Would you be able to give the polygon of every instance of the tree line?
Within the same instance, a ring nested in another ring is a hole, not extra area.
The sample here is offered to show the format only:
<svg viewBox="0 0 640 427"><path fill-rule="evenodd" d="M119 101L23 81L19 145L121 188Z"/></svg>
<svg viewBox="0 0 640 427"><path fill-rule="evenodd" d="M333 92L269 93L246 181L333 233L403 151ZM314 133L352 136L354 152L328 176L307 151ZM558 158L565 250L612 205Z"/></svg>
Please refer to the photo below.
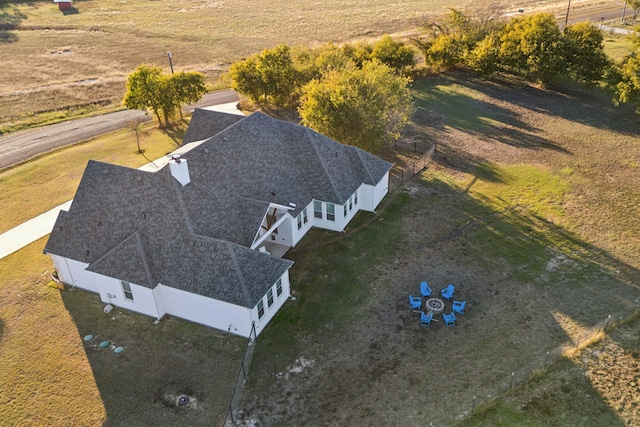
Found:
<svg viewBox="0 0 640 427"><path fill-rule="evenodd" d="M280 45L232 64L229 71L232 87L259 108L273 107L297 110L303 124L338 141L374 152L400 137L400 131L410 118L414 108L409 87L412 79L427 72L438 72L455 68L464 68L486 78L499 73L513 74L544 85L564 79L570 79L589 85L603 84L612 90L614 102L634 104L640 113L640 36L633 34L631 51L621 62L612 62L604 52L602 31L591 23L583 22L567 26L561 31L554 16L549 14L522 15L506 20L500 9L487 8L468 15L453 8L443 19L422 22L421 33L405 42L386 35L374 43L359 42L340 45L329 43L317 48ZM201 73L183 73L164 77L158 67L141 66L128 79L125 106L136 109L151 109L160 121L161 112L166 123L184 103L196 101L207 91Z"/></svg>

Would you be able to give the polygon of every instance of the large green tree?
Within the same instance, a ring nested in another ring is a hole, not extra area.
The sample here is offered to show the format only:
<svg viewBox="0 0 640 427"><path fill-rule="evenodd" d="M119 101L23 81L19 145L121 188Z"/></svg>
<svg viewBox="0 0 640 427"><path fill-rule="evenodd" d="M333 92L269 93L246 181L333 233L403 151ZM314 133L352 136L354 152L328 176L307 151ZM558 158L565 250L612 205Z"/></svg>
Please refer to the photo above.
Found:
<svg viewBox="0 0 640 427"><path fill-rule="evenodd" d="M197 102L207 91L204 74L197 72L181 72L169 75L163 73L161 68L157 66L140 65L127 79L127 90L124 100L124 104L127 108L145 111L151 110L161 124L167 125L184 104Z"/></svg>
<svg viewBox="0 0 640 427"><path fill-rule="evenodd" d="M410 46L406 46L402 41L397 41L385 34L383 37L374 44L371 54L372 59L377 59L381 62L400 72L414 65L414 53Z"/></svg>
<svg viewBox="0 0 640 427"><path fill-rule="evenodd" d="M296 87L297 78L290 47L283 44L271 49L265 49L260 54L254 55L244 60L232 64L230 68L230 76L232 80L232 88L262 107L266 104L281 106L287 105L290 101Z"/></svg>
<svg viewBox="0 0 640 427"><path fill-rule="evenodd" d="M408 87L409 79L398 75L388 66L376 60L363 63L363 67L330 72L322 80L314 80L303 88L303 101L299 110L303 123L315 130L340 142L357 146L371 152L378 152L386 143L397 139L402 128L407 122L413 110L413 103Z"/></svg>
<svg viewBox="0 0 640 427"><path fill-rule="evenodd" d="M610 65L610 62L604 52L602 31L589 22L582 22L566 27L564 31L564 53L566 60L567 71L573 79L584 82L588 84L594 84L602 79L605 72Z"/></svg>
<svg viewBox="0 0 640 427"><path fill-rule="evenodd" d="M553 78L562 73L566 68L563 39L554 16L550 14L536 14L513 19L507 24L501 33L500 60L501 64L531 80L547 83Z"/></svg>

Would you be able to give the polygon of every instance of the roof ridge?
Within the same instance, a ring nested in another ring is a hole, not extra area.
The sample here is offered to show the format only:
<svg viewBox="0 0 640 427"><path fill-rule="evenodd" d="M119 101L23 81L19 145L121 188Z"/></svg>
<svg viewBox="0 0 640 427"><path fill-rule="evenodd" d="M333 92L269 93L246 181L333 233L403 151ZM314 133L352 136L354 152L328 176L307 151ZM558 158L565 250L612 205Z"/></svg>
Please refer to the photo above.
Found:
<svg viewBox="0 0 640 427"><path fill-rule="evenodd" d="M246 282L243 275L236 255L233 246L227 242L223 241L229 252L233 263L235 272L241 286L242 293L245 299L246 304L249 308L254 306L251 295L247 287Z"/></svg>
<svg viewBox="0 0 640 427"><path fill-rule="evenodd" d="M136 238L137 245L141 255L143 264L148 278L150 287L153 289L156 284L148 262L147 255L146 250L145 252L144 245L140 234L138 229L133 233Z"/></svg>
<svg viewBox="0 0 640 427"><path fill-rule="evenodd" d="M324 157L321 155L319 150L314 139L317 139L319 134L309 128L301 126L305 131L314 150L321 166L325 176L328 180L331 187L333 191L334 200L339 200L339 194L336 187L331 175L328 170L324 161ZM313 139L311 137L313 131Z"/></svg>
<svg viewBox="0 0 640 427"><path fill-rule="evenodd" d="M370 182L375 182L375 180L365 160L362 155L363 150L355 150L356 154L365 170L365 171L368 176L370 180Z"/></svg>

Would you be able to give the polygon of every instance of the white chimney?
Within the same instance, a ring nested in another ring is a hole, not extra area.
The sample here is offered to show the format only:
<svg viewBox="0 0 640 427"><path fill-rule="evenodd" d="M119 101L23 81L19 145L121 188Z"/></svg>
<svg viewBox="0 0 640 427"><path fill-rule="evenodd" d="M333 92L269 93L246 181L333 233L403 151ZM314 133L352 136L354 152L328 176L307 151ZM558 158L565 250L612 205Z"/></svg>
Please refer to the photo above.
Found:
<svg viewBox="0 0 640 427"><path fill-rule="evenodd" d="M171 174L183 187L190 182L190 179L188 167L186 159L181 159L179 155L174 155L169 162Z"/></svg>

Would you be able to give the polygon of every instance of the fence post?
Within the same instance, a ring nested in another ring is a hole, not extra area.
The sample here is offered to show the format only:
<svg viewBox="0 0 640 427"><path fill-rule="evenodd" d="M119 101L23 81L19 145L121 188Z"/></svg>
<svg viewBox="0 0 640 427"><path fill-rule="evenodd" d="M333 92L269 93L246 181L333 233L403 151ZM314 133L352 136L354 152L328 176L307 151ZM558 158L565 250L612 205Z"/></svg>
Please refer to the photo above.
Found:
<svg viewBox="0 0 640 427"><path fill-rule="evenodd" d="M472 412L474 411L476 402L476 397L474 394L473 399L472 408Z"/></svg>
<svg viewBox="0 0 640 427"><path fill-rule="evenodd" d="M611 317L611 315L608 315L607 321L604 330L605 328L605 332L606 330L609 326L610 321Z"/></svg>
<svg viewBox="0 0 640 427"><path fill-rule="evenodd" d="M511 378L510 390L512 388L514 379L515 372L512 371Z"/></svg>
<svg viewBox="0 0 640 427"><path fill-rule="evenodd" d="M544 367L548 366L547 365L549 355L549 351L547 351L546 354L544 363Z"/></svg>

